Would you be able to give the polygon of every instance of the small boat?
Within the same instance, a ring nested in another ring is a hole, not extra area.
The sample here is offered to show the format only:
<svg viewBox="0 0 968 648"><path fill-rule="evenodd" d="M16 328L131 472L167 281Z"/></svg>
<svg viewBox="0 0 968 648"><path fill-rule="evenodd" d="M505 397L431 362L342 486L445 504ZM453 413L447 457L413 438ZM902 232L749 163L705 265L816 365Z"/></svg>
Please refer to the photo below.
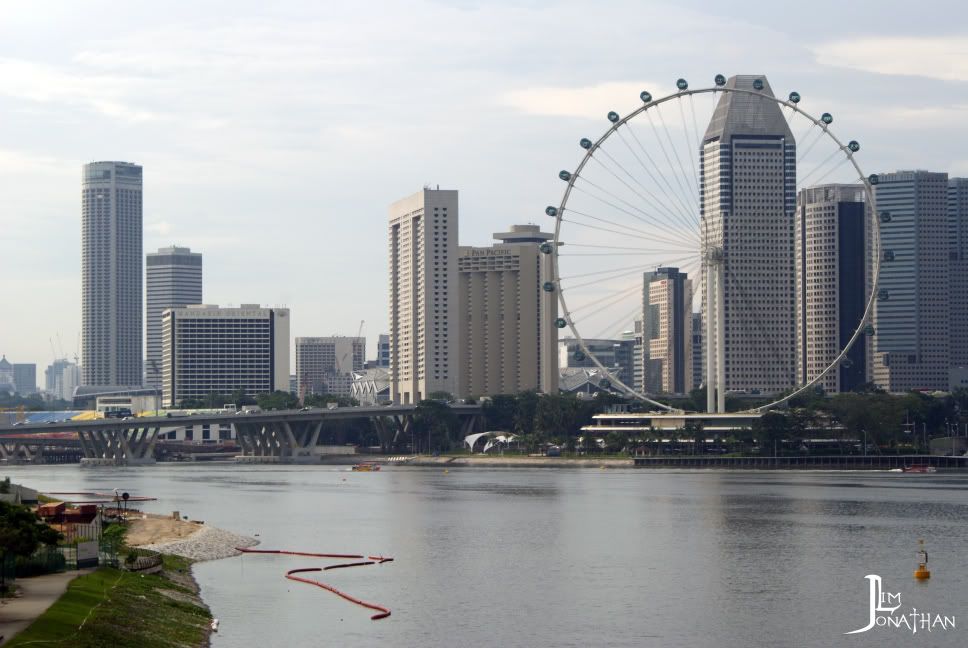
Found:
<svg viewBox="0 0 968 648"><path fill-rule="evenodd" d="M359 471L363 472L378 471L382 468L380 465L374 462L363 462L355 465L352 468L353 471Z"/></svg>
<svg viewBox="0 0 968 648"><path fill-rule="evenodd" d="M908 473L937 473L937 468L933 466L920 464L913 464L915 465L905 466L902 470L903 472Z"/></svg>

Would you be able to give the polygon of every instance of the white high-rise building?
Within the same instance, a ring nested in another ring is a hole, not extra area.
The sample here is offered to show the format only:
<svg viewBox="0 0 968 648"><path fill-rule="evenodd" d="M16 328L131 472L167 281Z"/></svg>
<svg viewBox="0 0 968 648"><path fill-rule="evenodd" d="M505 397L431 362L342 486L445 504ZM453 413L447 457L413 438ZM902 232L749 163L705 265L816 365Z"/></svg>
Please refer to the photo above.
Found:
<svg viewBox="0 0 968 648"><path fill-rule="evenodd" d="M350 396L353 379L353 372L363 370L365 362L365 337L333 336L331 337L295 337L296 393L301 398L310 394L329 394Z"/></svg>
<svg viewBox="0 0 968 648"><path fill-rule="evenodd" d="M868 301L871 275L869 222L863 185L828 184L802 189L798 195L795 229L797 381L800 385L813 380L835 360L859 327ZM828 393L850 391L868 382L868 335L860 335L842 362L826 374L819 384Z"/></svg>
<svg viewBox="0 0 968 648"><path fill-rule="evenodd" d="M389 208L389 277L390 367L391 398L394 402L406 404L419 402L435 391L456 394L458 387L456 366L458 350L457 244L458 234L458 191L426 189L394 203Z"/></svg>
<svg viewBox="0 0 968 648"><path fill-rule="evenodd" d="M700 159L701 185L701 235L703 256L702 317L707 330L703 336L706 362L707 405L710 410L723 411L726 390L774 393L789 388L796 383L794 305L793 226L796 201L796 145L792 133L777 103L742 93L723 93L703 138ZM726 87L754 91L754 81L762 81L762 93L773 95L768 82L762 74L730 77Z"/></svg>
<svg viewBox="0 0 968 648"><path fill-rule="evenodd" d="M915 389L944 390L948 388L951 363L950 348L951 287L951 233L949 229L949 183L947 174L917 170L878 174L878 182L874 189L879 218L882 253L875 316L875 355L873 363L873 381L887 391L900 392Z"/></svg>
<svg viewBox="0 0 968 648"><path fill-rule="evenodd" d="M161 387L161 366L162 344L161 334L162 314L166 309L179 308L195 304L201 304L203 300L202 285L202 255L187 248L173 246L159 249L157 253L149 253L146 258L146 317L147 321L146 336L147 358L145 376L145 385L149 387Z"/></svg>
<svg viewBox="0 0 968 648"><path fill-rule="evenodd" d="M82 185L82 378L84 385L140 386L143 380L142 275L142 167L131 163L106 161L87 164L83 166Z"/></svg>
<svg viewBox="0 0 968 648"><path fill-rule="evenodd" d="M237 308L199 305L167 310L163 313L162 336L162 398L164 407L173 407L185 400L203 399L213 393L226 395L241 389L251 396L278 391L289 391L290 330L289 308L264 308L254 304L244 304Z"/></svg>
<svg viewBox="0 0 968 648"><path fill-rule="evenodd" d="M542 283L551 277L551 255L542 253L539 246L553 238L553 234L541 232L537 225L511 225L511 231L493 234L500 243L487 247L460 246L458 253L459 309L458 393L461 397L517 393L528 390L558 393L557 332L554 321L557 316L557 301L554 295L541 289Z"/></svg>

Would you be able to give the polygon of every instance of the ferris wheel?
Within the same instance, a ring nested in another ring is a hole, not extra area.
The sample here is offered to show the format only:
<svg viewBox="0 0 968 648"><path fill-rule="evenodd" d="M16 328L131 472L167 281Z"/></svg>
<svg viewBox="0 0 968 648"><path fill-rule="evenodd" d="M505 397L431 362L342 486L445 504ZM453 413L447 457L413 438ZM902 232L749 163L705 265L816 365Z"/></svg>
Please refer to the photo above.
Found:
<svg viewBox="0 0 968 648"><path fill-rule="evenodd" d="M544 210L555 222L553 241L541 245L541 252L552 257L551 274L541 289L556 294L561 308L554 325L572 338L569 351L577 364L599 368L602 388L620 392L665 410L673 409L657 398L701 386L691 377L702 376L709 412L723 412L726 392L772 395L772 402L749 411L765 411L816 386L835 385L853 367L854 373L869 366L874 302L889 298L877 285L882 254L879 227L891 217L877 212L873 187L879 179L864 174L856 159L859 142L839 140L832 131L833 115L814 116L802 109L797 91L777 98L765 77L716 75L713 86L693 89L680 78L673 93L659 97L641 91L639 105L623 116L614 111L607 113L608 127L598 138L583 137L577 142L584 153L575 169L558 172L566 187L559 203ZM638 361L620 368L608 348L623 339ZM670 340L692 345L691 334L702 335L701 359L691 349L676 359ZM850 213L837 211L840 202L854 205Z"/></svg>

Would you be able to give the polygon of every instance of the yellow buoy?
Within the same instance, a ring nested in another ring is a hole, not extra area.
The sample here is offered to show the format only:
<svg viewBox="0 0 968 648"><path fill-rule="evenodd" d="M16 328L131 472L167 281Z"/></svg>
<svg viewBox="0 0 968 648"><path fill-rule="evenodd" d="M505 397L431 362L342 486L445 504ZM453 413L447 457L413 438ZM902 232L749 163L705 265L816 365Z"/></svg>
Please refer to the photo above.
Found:
<svg viewBox="0 0 968 648"><path fill-rule="evenodd" d="M914 578L918 580L926 580L930 578L931 574L927 567L928 559L928 555L924 548L924 540L919 538L919 549L918 553L919 559L919 563L917 568L914 572Z"/></svg>
<svg viewBox="0 0 968 648"><path fill-rule="evenodd" d="M449 470L448 469L444 469L444 474L448 474L449 472Z"/></svg>

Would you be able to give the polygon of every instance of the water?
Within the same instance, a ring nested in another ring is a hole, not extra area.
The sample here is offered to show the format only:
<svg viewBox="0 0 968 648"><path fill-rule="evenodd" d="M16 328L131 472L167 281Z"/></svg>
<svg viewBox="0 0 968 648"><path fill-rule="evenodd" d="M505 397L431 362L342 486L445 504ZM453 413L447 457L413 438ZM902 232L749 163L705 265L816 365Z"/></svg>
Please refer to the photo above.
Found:
<svg viewBox="0 0 968 648"><path fill-rule="evenodd" d="M968 474L686 472L631 470L499 470L388 468L378 473L354 473L335 468L214 465L160 465L150 468L81 470L78 466L11 467L1 472L41 490L123 489L160 498L143 508L163 514L174 510L231 531L259 536L263 547L339 553L381 553L397 559L383 565L326 572L319 577L353 595L391 607L391 618L373 623L369 612L322 590L283 579L285 569L330 564L317 559L249 556L201 564L195 568L202 594L221 623L214 647L326 646L963 646L968 645L968 498ZM868 573L882 576L884 590L901 594L902 612L917 610L956 616L956 629L930 632L880 627L852 637L842 634L868 624ZM923 584L912 580L917 538L927 539L933 579Z"/></svg>

